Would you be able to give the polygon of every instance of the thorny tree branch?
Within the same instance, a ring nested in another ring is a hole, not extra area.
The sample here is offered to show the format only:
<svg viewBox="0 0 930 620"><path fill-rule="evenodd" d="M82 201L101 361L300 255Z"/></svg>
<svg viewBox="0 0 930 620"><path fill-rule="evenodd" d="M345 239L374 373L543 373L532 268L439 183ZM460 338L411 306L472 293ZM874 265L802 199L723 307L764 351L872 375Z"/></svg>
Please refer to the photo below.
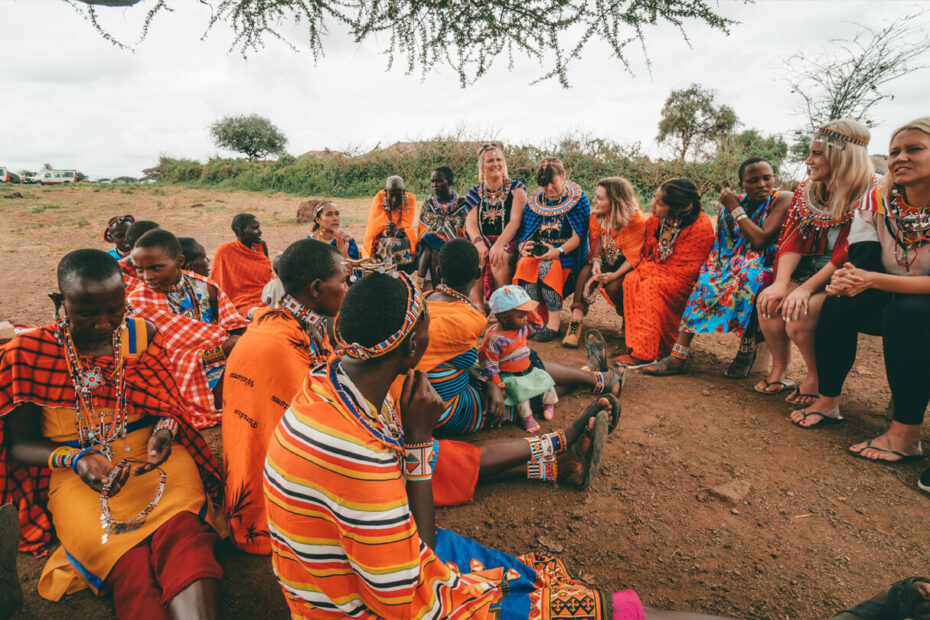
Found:
<svg viewBox="0 0 930 620"><path fill-rule="evenodd" d="M407 74L420 71L423 76L440 64L453 68L463 87L485 75L498 57L505 53L511 69L515 51L538 61L542 72L536 81L555 78L566 88L569 84L569 67L592 41L607 43L613 55L631 75L632 69L626 54L629 45L639 43L647 60L645 27L668 23L677 27L686 41L685 22L693 21L727 33L736 22L720 15L711 8L712 0L485 0L478 2L471 0L198 0L212 9L204 36L221 24L231 28L233 37L230 49L245 55L260 50L270 37L290 45L281 30L297 23L304 27L308 45L316 61L322 53L326 19L343 24L357 43L380 34L388 35L389 44L384 50L390 68L398 57L405 57ZM82 11L95 30L114 45L130 50L102 27L96 7L132 7L144 0L63 0ZM149 0L154 3L146 15L139 41L145 39L155 15L171 9L169 3L183 0Z"/></svg>

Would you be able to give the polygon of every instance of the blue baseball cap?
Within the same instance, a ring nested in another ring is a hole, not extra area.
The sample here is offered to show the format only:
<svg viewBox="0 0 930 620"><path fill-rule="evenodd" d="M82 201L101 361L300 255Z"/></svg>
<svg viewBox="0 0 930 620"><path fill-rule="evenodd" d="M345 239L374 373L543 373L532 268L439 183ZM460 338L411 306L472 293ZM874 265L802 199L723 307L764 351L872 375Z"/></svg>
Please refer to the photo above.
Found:
<svg viewBox="0 0 930 620"><path fill-rule="evenodd" d="M489 300L490 309L492 313L500 313L515 309L529 311L535 310L538 306L538 302L531 300L526 291L521 287L514 285L506 285L493 292Z"/></svg>

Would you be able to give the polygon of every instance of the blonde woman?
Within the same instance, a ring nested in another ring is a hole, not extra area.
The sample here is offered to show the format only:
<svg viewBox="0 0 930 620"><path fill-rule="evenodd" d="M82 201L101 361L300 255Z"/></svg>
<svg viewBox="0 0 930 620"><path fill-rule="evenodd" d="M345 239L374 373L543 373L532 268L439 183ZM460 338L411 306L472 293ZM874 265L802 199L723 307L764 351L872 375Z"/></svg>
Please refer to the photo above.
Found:
<svg viewBox="0 0 930 620"><path fill-rule="evenodd" d="M622 315L622 283L624 276L639 263L645 236L645 217L641 211L630 182L624 177L608 177L598 181L592 204L589 226L589 260L581 269L577 277L572 306L572 318L562 342L563 346L574 348L578 346L582 322L595 298L598 289L611 305Z"/></svg>
<svg viewBox="0 0 930 620"><path fill-rule="evenodd" d="M850 447L852 454L865 459L886 463L897 463L921 457L921 427L930 397L930 356L930 249L930 117L922 117L896 130L892 135L889 151L889 170L880 185L867 194L854 216L849 233L849 259L832 276L826 291L830 296L823 305L815 336L820 397L806 409L793 412L791 418L808 429L826 420L841 420L839 397L846 377L855 362L857 341L859 332L882 336L887 377L894 405L893 419L887 433ZM923 490L930 491L930 474L925 473L921 482Z"/></svg>
<svg viewBox="0 0 930 620"><path fill-rule="evenodd" d="M853 120L834 120L817 129L811 139L808 157L805 162L809 171L809 178L802 182L795 191L780 235L773 284L760 293L757 304L760 326L771 351L773 363L769 375L755 386L756 392L774 394L793 388L786 402L807 407L817 399L818 378L814 342L814 330L826 294L824 290L835 271L846 263L848 252L848 235L854 209L876 182L867 149L870 135L866 127ZM789 378L790 345L794 341L805 361L807 373L802 382L796 386Z"/></svg>
<svg viewBox="0 0 930 620"><path fill-rule="evenodd" d="M494 290L512 281L516 257L516 237L521 226L523 209L527 201L527 192L523 183L509 179L501 144L497 142L483 144L478 153L478 169L479 183L470 190L465 198L468 210L465 222L466 234L478 250L482 276L482 280L474 297L487 299Z"/></svg>

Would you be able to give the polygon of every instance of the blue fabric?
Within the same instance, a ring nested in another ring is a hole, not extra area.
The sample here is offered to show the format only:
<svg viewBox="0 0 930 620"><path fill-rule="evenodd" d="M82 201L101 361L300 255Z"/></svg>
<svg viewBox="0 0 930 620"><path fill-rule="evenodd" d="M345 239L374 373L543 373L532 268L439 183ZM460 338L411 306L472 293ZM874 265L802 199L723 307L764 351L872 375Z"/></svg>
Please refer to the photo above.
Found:
<svg viewBox="0 0 930 620"><path fill-rule="evenodd" d="M441 528L437 528L434 551L438 558L445 563L455 563L463 573L471 572L470 568L472 560L477 560L486 569L502 567L506 570L512 569L521 575L518 579L506 582L510 589L500 603L501 618L509 620L525 619L529 617L530 607L529 593L535 590L536 573L532 568L507 553L485 547L478 542Z"/></svg>
<svg viewBox="0 0 930 620"><path fill-rule="evenodd" d="M85 568L81 563L65 550L66 556L68 560L72 565L91 586L97 591L99 591L103 585L104 579L95 575Z"/></svg>
<svg viewBox="0 0 930 620"><path fill-rule="evenodd" d="M108 254L113 257L118 261L122 259L123 257L119 252L115 245L114 247L107 251L107 255Z"/></svg>
<svg viewBox="0 0 930 620"><path fill-rule="evenodd" d="M423 236L419 241L435 251L441 250L441 248L445 245L446 241L435 233L430 232L423 235Z"/></svg>

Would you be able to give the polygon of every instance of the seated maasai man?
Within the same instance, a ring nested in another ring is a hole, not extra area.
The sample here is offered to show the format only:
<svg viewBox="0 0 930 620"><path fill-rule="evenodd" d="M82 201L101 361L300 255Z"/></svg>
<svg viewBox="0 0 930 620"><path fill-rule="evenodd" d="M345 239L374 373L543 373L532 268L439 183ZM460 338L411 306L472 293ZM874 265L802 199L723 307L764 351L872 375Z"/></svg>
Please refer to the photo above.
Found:
<svg viewBox="0 0 930 620"><path fill-rule="evenodd" d="M337 248L312 240L302 240L293 244L281 255L278 270L287 292L280 310L260 309L227 361L228 380L223 393L225 416L222 424L226 466L226 514L234 544L250 553L269 554L271 549L264 506L261 500L261 474L270 438L281 416L312 368L327 361L333 350L323 324L324 318L336 316L346 288L347 268ZM503 479L504 473L527 462L525 441L515 439L471 444L446 440L439 442L440 457L433 480L434 501L439 506L464 504L471 501L478 479ZM601 408L613 408L612 421L619 417L619 405L614 399L593 403L584 420ZM588 477L561 478L564 485L583 486Z"/></svg>
<svg viewBox="0 0 930 620"><path fill-rule="evenodd" d="M184 409L161 333L143 318L125 318L125 287L117 262L103 251L87 249L68 253L59 265L55 306L64 306L65 318L11 340L0 351L0 502L18 505L22 527L19 549L40 554L51 541L53 525L61 545L49 559L37 584L40 595L50 600L90 586L97 593L107 586L111 589L117 618L209 617L217 615L222 571L213 554L223 522L207 495L220 493L219 467L202 438L184 419Z"/></svg>
<svg viewBox="0 0 930 620"><path fill-rule="evenodd" d="M209 276L210 261L206 254L205 248L195 239L190 237L179 237L178 239L184 258L183 270L192 272L205 277Z"/></svg>
<svg viewBox="0 0 930 620"><path fill-rule="evenodd" d="M502 390L492 382L483 381L476 363L478 356L478 340L487 325L487 319L467 296L481 275L478 252L474 245L464 239L447 242L440 253L440 284L428 295L427 304L431 318L430 327L430 345L417 368L426 372L430 382L444 400L445 409L437 425L436 433L445 435L466 434L516 420L516 408L504 404L505 396ZM530 352L531 365L548 371L556 383L558 392L562 394L581 386L592 388L595 394L619 394L623 370L617 370L607 373L578 370L547 361L543 363L534 352Z"/></svg>
<svg viewBox="0 0 930 620"><path fill-rule="evenodd" d="M432 171L430 180L434 193L422 204L417 228L418 248L418 277L420 282L424 281L428 270L434 287L439 282L438 273L439 253L445 243L453 239L464 237L464 229L468 206L463 197L459 197L451 187L454 182L454 173L448 166L440 166Z"/></svg>
<svg viewBox="0 0 930 620"><path fill-rule="evenodd" d="M336 332L345 345L345 354L312 371L281 420L271 440L263 476L274 567L293 617L334 618L530 618L565 618L583 609L583 618L644 618L643 609L635 592L602 593L573 580L558 558L530 555L517 558L444 530L436 530L432 479L437 449L432 432L445 407L424 373L414 370L429 345L429 318L422 295L408 277L374 273L349 289L340 310ZM560 432L519 440L530 470L578 473L597 464L609 428L608 413L601 411ZM392 382L404 376L398 415L389 392Z"/></svg>
<svg viewBox="0 0 930 620"><path fill-rule="evenodd" d="M155 222L146 220L142 220L132 223L127 231L125 241L126 245L130 248L130 253L119 259L119 263L126 285L126 293L127 297L137 287L141 285L139 278L131 257L131 249L140 237L151 230L159 229L160 225Z"/></svg>
<svg viewBox="0 0 930 620"><path fill-rule="evenodd" d="M104 232L104 240L115 245L114 247L107 251L114 259L119 260L128 255L132 248L127 242L126 236L131 224L135 222L133 215L124 215L122 216L115 216L108 221L107 226Z"/></svg>
<svg viewBox="0 0 930 620"><path fill-rule="evenodd" d="M153 230L140 237L131 254L142 284L127 296L135 314L154 322L165 338L165 343L175 367L175 378L188 406L186 413L190 422L199 429L217 425L222 417L215 404L220 401L211 390L218 391L227 356L248 322L238 314L227 296L213 281L182 269L184 257L177 239L172 233L162 230Z"/></svg>
<svg viewBox="0 0 930 620"><path fill-rule="evenodd" d="M229 297L240 314L248 318L255 307L264 307L261 297L262 289L274 276L266 244L261 240L262 233L259 221L253 214L240 213L233 218L231 227L238 240L222 244L217 248L213 261L212 278Z"/></svg>
<svg viewBox="0 0 930 620"><path fill-rule="evenodd" d="M415 268L415 253L417 241L414 217L416 209L416 198L414 194L405 192L403 179L398 176L392 176L387 179L385 189L379 192L373 200L369 214L364 244L364 248L368 255L377 260L395 263L405 272L412 273Z"/></svg>

